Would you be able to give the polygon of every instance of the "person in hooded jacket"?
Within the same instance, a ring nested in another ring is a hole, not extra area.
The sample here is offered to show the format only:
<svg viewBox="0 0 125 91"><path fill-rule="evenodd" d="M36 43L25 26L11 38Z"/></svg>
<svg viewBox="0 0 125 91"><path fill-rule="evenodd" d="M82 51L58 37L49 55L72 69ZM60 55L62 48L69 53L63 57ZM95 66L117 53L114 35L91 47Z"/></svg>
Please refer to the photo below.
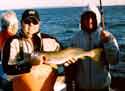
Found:
<svg viewBox="0 0 125 91"><path fill-rule="evenodd" d="M87 51L97 48L102 48L103 50L101 54L100 61L98 62L96 62L89 57L86 57L86 60L85 58L83 62L82 60L76 62L75 64L71 64L70 66L65 68L66 80L67 87L67 91L109 91L109 87L111 82L111 78L109 70L109 64L117 64L118 60L119 48L116 40L114 36L109 32L105 30L104 29L103 31L98 22L97 16L95 12L91 10L87 10L81 14L80 21L80 25L81 31L77 31L79 32L75 34L71 41L70 46L71 47L81 48ZM71 58L74 60L76 59Z"/></svg>

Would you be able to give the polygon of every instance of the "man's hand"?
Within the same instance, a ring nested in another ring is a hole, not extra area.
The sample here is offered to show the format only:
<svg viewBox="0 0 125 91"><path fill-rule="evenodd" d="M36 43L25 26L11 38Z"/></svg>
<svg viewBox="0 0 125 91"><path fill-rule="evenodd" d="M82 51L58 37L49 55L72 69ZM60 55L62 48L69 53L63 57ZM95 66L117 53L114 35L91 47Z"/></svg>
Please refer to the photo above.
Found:
<svg viewBox="0 0 125 91"><path fill-rule="evenodd" d="M30 57L30 60L29 61L31 65L38 65L43 64L44 59L43 61L41 57L39 54L40 53L32 53Z"/></svg>
<svg viewBox="0 0 125 91"><path fill-rule="evenodd" d="M101 38L102 42L106 43L107 42L108 42L110 37L110 33L106 31L101 31Z"/></svg>
<svg viewBox="0 0 125 91"><path fill-rule="evenodd" d="M71 57L68 58L68 59L64 64L65 67L67 67L71 64L75 63L77 60L75 58Z"/></svg>

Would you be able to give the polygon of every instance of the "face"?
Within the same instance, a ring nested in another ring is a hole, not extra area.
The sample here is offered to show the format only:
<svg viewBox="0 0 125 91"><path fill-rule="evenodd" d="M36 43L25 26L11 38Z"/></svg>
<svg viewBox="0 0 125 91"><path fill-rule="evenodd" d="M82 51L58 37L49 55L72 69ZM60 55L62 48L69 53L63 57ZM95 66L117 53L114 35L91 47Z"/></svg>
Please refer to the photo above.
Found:
<svg viewBox="0 0 125 91"><path fill-rule="evenodd" d="M94 23L91 17L89 19L85 21L85 25L88 31L91 31L93 29L94 25L93 23Z"/></svg>
<svg viewBox="0 0 125 91"><path fill-rule="evenodd" d="M15 35L18 29L18 22L14 24L10 24L8 27L8 34L12 36Z"/></svg>
<svg viewBox="0 0 125 91"><path fill-rule="evenodd" d="M9 14L11 15L7 15L3 18L6 20L7 25L6 29L7 27L7 31L10 36L11 36L15 35L18 30L18 20L15 14Z"/></svg>
<svg viewBox="0 0 125 91"><path fill-rule="evenodd" d="M96 17L92 16L93 15L89 15L87 16L86 14L85 19L84 17L81 21L81 28L86 31L90 33L96 31L97 27L97 22Z"/></svg>
<svg viewBox="0 0 125 91"><path fill-rule="evenodd" d="M34 18L28 18L22 21L22 29L25 35L25 37L30 38L32 38L33 34L34 34L38 32L40 27L40 23L39 20L38 20Z"/></svg>

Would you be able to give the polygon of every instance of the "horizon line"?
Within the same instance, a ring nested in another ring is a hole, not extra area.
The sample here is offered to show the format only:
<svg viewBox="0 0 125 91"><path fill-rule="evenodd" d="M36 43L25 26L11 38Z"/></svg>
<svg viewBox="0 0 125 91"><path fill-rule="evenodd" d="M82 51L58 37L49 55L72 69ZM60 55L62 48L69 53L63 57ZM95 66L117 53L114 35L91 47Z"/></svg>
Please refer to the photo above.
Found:
<svg viewBox="0 0 125 91"><path fill-rule="evenodd" d="M25 7L26 8L22 7L16 7L18 8L13 7L7 8L8 7L4 8L0 8L0 11L9 10L15 10L22 9L35 8L47 9L48 8L61 8L74 7L86 7L88 5L76 5L72 6L68 5L70 6L66 5L64 6L53 6L55 7L51 6L45 6L47 7L43 6L37 6ZM125 6L124 4L105 4L102 6ZM101 5L96 5L99 6Z"/></svg>

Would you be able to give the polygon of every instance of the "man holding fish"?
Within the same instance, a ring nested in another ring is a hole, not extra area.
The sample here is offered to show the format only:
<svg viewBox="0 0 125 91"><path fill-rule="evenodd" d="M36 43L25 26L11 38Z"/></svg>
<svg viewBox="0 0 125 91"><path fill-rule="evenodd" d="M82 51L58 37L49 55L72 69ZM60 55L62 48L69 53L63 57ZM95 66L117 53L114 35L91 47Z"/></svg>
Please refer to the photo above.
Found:
<svg viewBox="0 0 125 91"><path fill-rule="evenodd" d="M103 30L99 27L100 25L100 18L98 8L93 6L92 8L88 7L88 10L82 13L80 18L80 25L81 31L78 32L73 38L71 42L71 47L80 48L85 50L88 51L92 50L96 48L100 48L103 49L103 50L100 55L101 55L99 60L98 58L98 61L96 61L89 56L85 57L87 58L83 60L85 61L78 61L74 64L72 64L65 68L66 72L66 79L67 87L67 91L109 91L109 87L111 82L111 78L108 67L109 67L109 64L115 64L118 62L118 58L119 48L115 38L112 34L107 31ZM75 60L72 56L72 59L70 60Z"/></svg>
<svg viewBox="0 0 125 91"><path fill-rule="evenodd" d="M35 53L40 52L46 52L59 51L61 48L61 46L59 42L54 38L46 34L42 33L40 33L40 19L39 15L37 11L33 9L27 9L27 11L26 9L22 15L21 24L21 28L22 28L17 35L7 40L3 49L2 56L2 63L4 70L8 75L9 79L11 80L15 79L15 77L20 77L21 79L20 75L23 76L20 74L30 73L28 74L29 76L29 80L31 80L30 86L31 86L31 90L33 91L38 91L43 88L42 87L40 88L34 87L33 89L33 86L36 86L35 83L36 79L39 80L39 79L35 78L37 74L38 73L32 73L37 71L35 70L40 67L36 67L36 65L39 65L41 60L35 60L35 63L34 60L30 61L31 57L32 59L33 54L36 55ZM13 84L13 88L10 90L14 91L18 90L19 91L27 91L26 89L30 87L25 87L28 83L28 80L25 86L21 87L21 82L18 83L20 84L15 84L17 80L16 81L14 80ZM42 66L44 71L45 64L44 66ZM28 75L24 75L25 79L27 76ZM51 68L47 66L48 70L49 69ZM48 75L44 75L45 78ZM46 72L42 73L41 71L41 74L43 74ZM31 76L33 78L31 79L30 78ZM20 86L19 90L18 87L18 86ZM43 78L42 80L39 81L43 81ZM31 83L34 82L34 84ZM28 91L31 91L29 89ZM20 78L16 78L18 79ZM35 80L33 80L34 78ZM25 80L24 82L26 82ZM24 89L22 88L26 88Z"/></svg>
<svg viewBox="0 0 125 91"><path fill-rule="evenodd" d="M2 63L5 73L7 73L8 77L9 80L12 81L11 87L10 85L9 91L52 91L54 90L54 86L57 76L57 72L56 74L55 69L58 69L58 65L62 65L66 63L66 65L74 62L72 61L74 60L68 60L71 59L65 56L69 56L68 55L76 58L76 59L80 58L84 60L85 56L90 56L97 61L98 61L98 57L97 55L100 55L101 50L96 49L93 51L89 51L85 52L84 50L75 48L67 49L61 51L62 47L60 43L54 38L46 34L42 33L40 33L40 19L39 15L37 11L33 9L27 9L27 11L26 9L22 15L21 24L21 26L22 28L17 35L8 39L3 49L2 56ZM96 54L95 52L98 52L96 56Z"/></svg>

